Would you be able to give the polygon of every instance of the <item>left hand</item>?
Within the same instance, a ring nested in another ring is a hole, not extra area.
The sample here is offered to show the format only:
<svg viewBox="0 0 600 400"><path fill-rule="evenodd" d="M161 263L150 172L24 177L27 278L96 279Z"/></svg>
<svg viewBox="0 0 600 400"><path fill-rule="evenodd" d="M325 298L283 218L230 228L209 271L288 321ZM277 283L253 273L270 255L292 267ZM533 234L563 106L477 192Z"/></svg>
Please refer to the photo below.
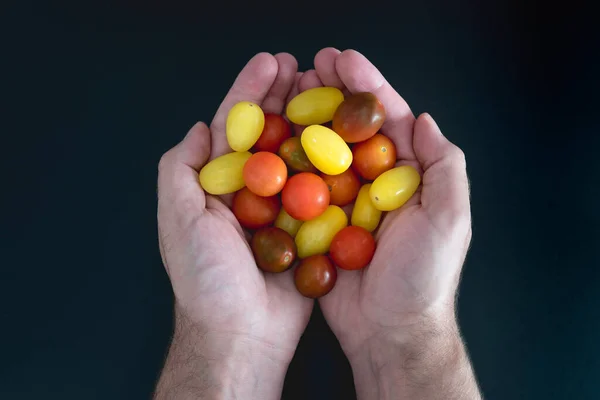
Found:
<svg viewBox="0 0 600 400"><path fill-rule="evenodd" d="M266 274L258 269L241 227L227 205L232 196L217 197L205 194L199 184L198 173L208 160L230 152L225 132L226 118L231 107L240 101L251 101L260 105L265 112L280 113L297 78L297 61L289 54L273 55L262 53L255 56L240 73L216 114L210 128L202 123L196 124L182 142L166 153L159 164L158 195L158 222L161 254L175 294L175 333L163 373L158 385L156 398L245 398L276 399L280 397L286 370L308 321L314 302L301 296L295 289L291 270L280 274Z"/></svg>

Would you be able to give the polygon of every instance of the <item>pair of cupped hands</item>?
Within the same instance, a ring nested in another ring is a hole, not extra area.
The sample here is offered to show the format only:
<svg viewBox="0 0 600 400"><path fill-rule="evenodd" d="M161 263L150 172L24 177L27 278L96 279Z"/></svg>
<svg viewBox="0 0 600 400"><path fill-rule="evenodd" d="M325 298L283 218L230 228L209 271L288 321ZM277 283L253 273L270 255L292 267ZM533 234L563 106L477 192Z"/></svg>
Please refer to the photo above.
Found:
<svg viewBox="0 0 600 400"><path fill-rule="evenodd" d="M202 192L197 173L208 161L230 151L225 131L228 110L239 101L256 102L265 112L283 113L288 102L301 91L320 86L334 86L348 93L373 92L385 106L386 119L381 131L391 139L397 148L398 165L410 164L422 174L422 186L403 208L387 214L376 234L377 249L370 265L359 271L338 270L337 283L331 292L318 300L326 320L347 356L354 371L376 369L388 364L387 356L401 356L402 352L390 352L391 348L412 349L431 335L459 335L455 315L455 297L461 270L471 239L469 188L464 156L460 149L445 138L430 115L422 114L416 118L406 102L366 57L356 51L326 48L315 54L314 69L298 73L296 59L288 53L277 54L259 53L242 69L209 125L201 122L194 125L182 141L163 155L159 165L158 188L158 224L161 255L175 294L175 332L172 346L188 346L187 357L194 353L209 360L225 374L243 364L252 366L254 377L262 384L280 385L313 309L315 301L301 296L295 288L292 270L277 274L266 274L257 268L243 230L228 207L232 197L215 197Z"/></svg>

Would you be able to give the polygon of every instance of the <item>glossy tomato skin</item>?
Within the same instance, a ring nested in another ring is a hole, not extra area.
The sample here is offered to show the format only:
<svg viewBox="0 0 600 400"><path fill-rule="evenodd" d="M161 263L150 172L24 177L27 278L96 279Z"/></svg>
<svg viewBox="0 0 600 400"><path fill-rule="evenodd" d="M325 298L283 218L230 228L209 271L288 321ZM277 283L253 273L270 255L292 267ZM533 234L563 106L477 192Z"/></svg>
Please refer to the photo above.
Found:
<svg viewBox="0 0 600 400"><path fill-rule="evenodd" d="M299 265L294 272L294 279L296 288L303 296L314 299L321 297L329 293L335 285L337 278L337 272L335 267L327 256L321 255L314 255L301 261Z"/></svg>
<svg viewBox="0 0 600 400"><path fill-rule="evenodd" d="M386 114L384 106L374 94L367 92L362 92L351 95L343 101L337 109L334 115L332 124L333 130L337 133L348 143L357 143L368 139L374 135L381 127L384 123Z"/></svg>
<svg viewBox="0 0 600 400"><path fill-rule="evenodd" d="M287 180L287 168L284 161L278 155L268 152L257 152L250 157L244 166L243 173L243 177L247 188L257 195L266 197L278 194L283 188Z"/></svg>
<svg viewBox="0 0 600 400"><path fill-rule="evenodd" d="M341 174L337 175L331 175L321 174L321 177L327 185L330 191L330 205L344 206L351 203L357 196L361 186L359 178L351 167Z"/></svg>
<svg viewBox="0 0 600 400"><path fill-rule="evenodd" d="M309 159L301 143L301 137L295 136L284 140L279 149L278 154L285 162L290 169L297 172L309 172L316 173L318 172L316 168Z"/></svg>
<svg viewBox="0 0 600 400"><path fill-rule="evenodd" d="M318 254L325 254L329 251L330 245L335 235L348 224L348 219L346 214L339 206L330 205L322 214L317 217L303 223L299 229L295 237L298 253L298 257L303 258Z"/></svg>
<svg viewBox="0 0 600 400"><path fill-rule="evenodd" d="M311 163L321 172L331 175L337 175L342 173L349 168L352 163L353 154L351 150L347 144L336 132L322 125L312 125L305 128L301 135L301 143Z"/></svg>
<svg viewBox="0 0 600 400"><path fill-rule="evenodd" d="M399 208L407 202L414 194L420 185L421 179L420 175L416 169L409 165L404 165L389 170L378 176L372 184L369 190L369 195L375 208L381 211L392 211Z"/></svg>
<svg viewBox="0 0 600 400"><path fill-rule="evenodd" d="M333 87L316 87L302 92L295 96L288 104L286 108L286 114L289 120L295 124L302 125L322 124L331 121L336 110L340 104L344 99L344 95L340 89Z"/></svg>
<svg viewBox="0 0 600 400"><path fill-rule="evenodd" d="M303 172L289 178L282 192L282 204L287 213L296 220L307 221L315 218L322 214L329 206L330 196L329 189L323 180L316 174L307 172Z"/></svg>
<svg viewBox="0 0 600 400"><path fill-rule="evenodd" d="M294 263L296 256L296 247L293 239L288 233L277 227L266 227L257 231L252 237L251 246L257 265L260 269L266 272L278 273L286 270Z"/></svg>
<svg viewBox="0 0 600 400"><path fill-rule="evenodd" d="M394 143L385 135L378 133L368 140L355 144L352 150L354 158L353 167L359 175L368 180L373 180L383 173L393 168L396 162L397 153Z"/></svg>
<svg viewBox="0 0 600 400"><path fill-rule="evenodd" d="M288 214L282 206L279 213L279 214L275 220L274 223L275 226L284 230L289 233L294 239L303 222L295 219Z"/></svg>
<svg viewBox="0 0 600 400"><path fill-rule="evenodd" d="M249 229L257 229L268 225L274 222L281 208L281 204L278 196L263 197L254 194L246 187L235 193L233 197L232 208L234 215L242 227Z"/></svg>
<svg viewBox="0 0 600 400"><path fill-rule="evenodd" d="M338 267L347 270L355 270L362 269L370 263L373 257L376 248L376 244L374 239L370 232L363 228L358 226L348 226L337 233L334 237L330 246L330 257Z"/></svg>
<svg viewBox="0 0 600 400"><path fill-rule="evenodd" d="M207 163L199 172L199 181L202 188L208 193L214 195L220 195L233 193L239 190L245 186L243 175L243 169L247 160L253 155L249 152L231 152L218 157Z"/></svg>
<svg viewBox="0 0 600 400"><path fill-rule="evenodd" d="M226 135L228 143L232 150L239 152L249 151L259 138L264 127L264 113L258 104L247 101L241 101L234 105L229 112L226 121Z"/></svg>
<svg viewBox="0 0 600 400"><path fill-rule="evenodd" d="M254 147L256 151L265 151L275 153L277 153L284 140L292 136L290 124L280 115L272 113L265 113L264 118L265 118L264 127L260 136Z"/></svg>
<svg viewBox="0 0 600 400"><path fill-rule="evenodd" d="M379 225L383 211L378 210L373 204L370 197L370 189L372 184L368 183L363 185L360 189L353 208L351 216L351 224L355 226L359 226L372 233Z"/></svg>

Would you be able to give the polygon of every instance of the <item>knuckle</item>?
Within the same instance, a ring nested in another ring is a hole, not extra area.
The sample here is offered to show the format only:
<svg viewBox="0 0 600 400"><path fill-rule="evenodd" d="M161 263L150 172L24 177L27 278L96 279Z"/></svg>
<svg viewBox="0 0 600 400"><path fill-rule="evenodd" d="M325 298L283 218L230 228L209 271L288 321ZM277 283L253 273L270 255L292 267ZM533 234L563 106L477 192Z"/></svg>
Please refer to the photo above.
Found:
<svg viewBox="0 0 600 400"><path fill-rule="evenodd" d="M461 167L467 168L466 167L466 156L462 149L457 146L453 144L449 152L450 157L453 161L455 163Z"/></svg>

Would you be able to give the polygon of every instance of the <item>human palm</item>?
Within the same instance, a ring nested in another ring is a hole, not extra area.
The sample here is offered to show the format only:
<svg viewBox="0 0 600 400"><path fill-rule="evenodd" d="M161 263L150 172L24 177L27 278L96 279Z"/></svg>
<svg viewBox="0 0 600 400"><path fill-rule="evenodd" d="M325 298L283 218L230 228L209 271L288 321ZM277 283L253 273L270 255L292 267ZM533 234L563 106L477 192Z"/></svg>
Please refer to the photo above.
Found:
<svg viewBox="0 0 600 400"><path fill-rule="evenodd" d="M377 232L377 249L370 265L361 271L338 270L338 279L334 289L320 300L324 316L349 357L382 335L399 334L429 315L438 313L453 314L454 295L470 239L470 215L468 201L468 183L464 167L464 157L459 149L444 138L430 116L424 114L416 120L406 103L367 59L355 51L340 52L330 48L320 51L315 58L315 70L306 72L299 84L301 90L323 85L339 87L352 93L367 91L375 94L385 106L387 117L382 132L391 138L397 148L398 165L410 164L423 174L422 188L402 208L386 214Z"/></svg>
<svg viewBox="0 0 600 400"><path fill-rule="evenodd" d="M268 55L263 53L254 57L241 72L218 110L210 127L200 122L194 126L183 141L164 155L159 168L158 224L161 254L174 289L178 313L205 332L217 336L233 337L242 341L258 342L262 347L275 350L273 357L289 362L302 332L307 324L313 305L312 301L304 298L295 291L291 271L280 274L265 274L257 268L244 232L228 207L231 196L217 197L205 194L198 183L198 171L208 160L229 152L224 130L227 113L234 104L243 100L256 102L266 112L280 113L295 82L297 67L295 59L289 54Z"/></svg>

